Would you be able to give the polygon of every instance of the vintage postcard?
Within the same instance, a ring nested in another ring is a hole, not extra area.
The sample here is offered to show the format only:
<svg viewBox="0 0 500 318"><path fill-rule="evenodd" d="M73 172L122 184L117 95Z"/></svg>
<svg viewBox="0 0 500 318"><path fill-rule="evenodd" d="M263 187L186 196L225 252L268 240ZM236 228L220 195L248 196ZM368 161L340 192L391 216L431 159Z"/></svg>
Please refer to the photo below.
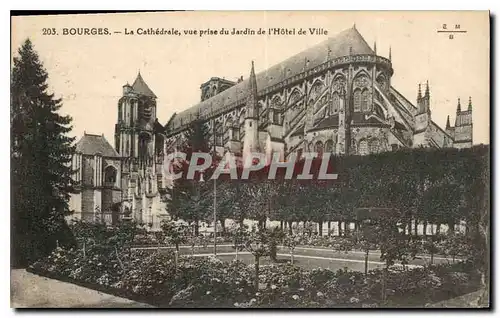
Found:
<svg viewBox="0 0 500 318"><path fill-rule="evenodd" d="M11 16L11 306L17 308L59 307L160 308L490 308L490 16L488 11L280 11L212 12L155 12Z"/></svg>

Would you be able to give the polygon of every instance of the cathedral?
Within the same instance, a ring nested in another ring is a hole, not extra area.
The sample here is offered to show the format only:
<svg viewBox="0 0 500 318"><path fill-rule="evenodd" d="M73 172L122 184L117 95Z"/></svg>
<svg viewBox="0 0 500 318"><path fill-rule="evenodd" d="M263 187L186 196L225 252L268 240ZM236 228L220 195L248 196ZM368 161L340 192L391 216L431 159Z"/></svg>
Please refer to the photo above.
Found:
<svg viewBox="0 0 500 318"><path fill-rule="evenodd" d="M217 152L222 155L228 152L242 156L252 152L261 152L269 156L278 152L283 160L293 153L300 157L304 151L329 152L337 155L354 154L363 155L412 147L450 147L463 148L472 146L472 103L470 97L466 106L458 101L454 126L450 125L449 115L444 130L431 120L431 92L428 82L423 86L418 85L416 103L412 103L390 84L393 73L390 48L388 57L378 56L375 43L372 49L354 26L319 44L293 56L256 75L252 61L249 78L234 81L213 77L201 85L201 99L199 103L171 117L163 126L156 117L157 98L139 73L133 84L123 85L123 95L118 102L118 118L115 128L115 147L111 146L104 136L86 134L78 141L73 162L78 193L73 195L70 203L74 213L72 217L91 220L102 217L110 224L119 219L133 219L156 231L162 219L168 218L165 201L166 188L169 182L164 173L164 157L185 142L185 132L193 120L200 119L208 126Z"/></svg>

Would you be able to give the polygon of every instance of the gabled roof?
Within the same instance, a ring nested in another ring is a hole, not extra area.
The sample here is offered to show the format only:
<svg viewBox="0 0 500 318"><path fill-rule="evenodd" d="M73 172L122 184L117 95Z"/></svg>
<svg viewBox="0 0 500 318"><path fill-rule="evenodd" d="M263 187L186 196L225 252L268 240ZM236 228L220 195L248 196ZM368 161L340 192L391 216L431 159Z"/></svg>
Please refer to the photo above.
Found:
<svg viewBox="0 0 500 318"><path fill-rule="evenodd" d="M137 93L143 95L151 97L156 98L156 96L148 86L143 79L140 73L140 71L137 76L137 77L132 85L132 90Z"/></svg>
<svg viewBox="0 0 500 318"><path fill-rule="evenodd" d="M77 142L76 147L76 151L81 153L85 155L94 155L99 154L105 157L121 157L118 153L108 142L103 135L98 135L88 134L84 133L84 136Z"/></svg>
<svg viewBox="0 0 500 318"><path fill-rule="evenodd" d="M261 91L269 87L281 82L287 78L294 76L324 63L328 60L344 56L362 54L375 54L356 28L352 27L324 41L273 66L266 70L256 74L257 90ZM249 78L210 98L193 106L177 115L172 121L169 128L174 129L189 122L190 118L194 118L196 114L204 115L206 111L215 111L239 100L244 101L247 95L249 88Z"/></svg>

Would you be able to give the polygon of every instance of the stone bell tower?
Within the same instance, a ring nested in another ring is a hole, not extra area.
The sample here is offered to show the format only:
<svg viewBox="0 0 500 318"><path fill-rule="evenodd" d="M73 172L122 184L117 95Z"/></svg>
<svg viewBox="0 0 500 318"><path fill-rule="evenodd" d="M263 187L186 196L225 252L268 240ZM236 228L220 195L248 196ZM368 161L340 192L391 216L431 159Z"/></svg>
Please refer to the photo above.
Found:
<svg viewBox="0 0 500 318"><path fill-rule="evenodd" d="M115 128L115 146L122 159L122 167L123 211L127 216L138 222L152 227L154 222L153 212L161 201L158 191L158 181L162 178L157 176L157 171L162 171L161 167L156 167L162 164L156 161L163 150L162 136L163 130L156 119L156 96L145 82L139 72L133 84L127 84L123 86L123 95L118 102L118 122ZM158 135L159 139L159 145L156 141Z"/></svg>

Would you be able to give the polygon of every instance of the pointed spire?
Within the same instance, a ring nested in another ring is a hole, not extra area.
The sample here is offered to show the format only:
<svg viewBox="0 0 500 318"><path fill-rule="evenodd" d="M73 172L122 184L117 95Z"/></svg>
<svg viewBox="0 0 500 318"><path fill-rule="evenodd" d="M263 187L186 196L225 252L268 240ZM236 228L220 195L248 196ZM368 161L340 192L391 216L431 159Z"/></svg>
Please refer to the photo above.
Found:
<svg viewBox="0 0 500 318"><path fill-rule="evenodd" d="M419 82L418 86L418 90L417 101L421 99L422 97L421 89L421 85Z"/></svg>
<svg viewBox="0 0 500 318"><path fill-rule="evenodd" d="M377 48L376 41L374 41L374 50L375 56L377 52Z"/></svg>
<svg viewBox="0 0 500 318"><path fill-rule="evenodd" d="M389 50L389 60L392 61L392 49L390 45Z"/></svg>
<svg viewBox="0 0 500 318"><path fill-rule="evenodd" d="M255 90L255 95L257 92L257 88L255 72L254 67L254 62L252 59L251 70L249 80L249 93L254 93Z"/></svg>
<svg viewBox="0 0 500 318"><path fill-rule="evenodd" d="M139 70L138 74L133 84L132 85L132 89L133 91L142 95L149 96L155 98L156 98L156 96L148 86L145 82L141 75Z"/></svg>
<svg viewBox="0 0 500 318"><path fill-rule="evenodd" d="M471 96L469 96L468 111L472 111L472 107Z"/></svg>
<svg viewBox="0 0 500 318"><path fill-rule="evenodd" d="M357 30L356 29L356 23L353 24L353 29Z"/></svg>
<svg viewBox="0 0 500 318"><path fill-rule="evenodd" d="M461 109L460 98L458 98L457 109L457 113L461 112Z"/></svg>
<svg viewBox="0 0 500 318"><path fill-rule="evenodd" d="M257 109L257 102L258 98L257 93L257 86L255 73L254 66L254 61L252 61L252 63L248 84L248 88L246 100L247 112L247 118L255 118L258 116Z"/></svg>
<svg viewBox="0 0 500 318"><path fill-rule="evenodd" d="M429 84L427 79L426 84L425 97L429 97L430 94L429 89Z"/></svg>
<svg viewBox="0 0 500 318"><path fill-rule="evenodd" d="M448 114L446 124L446 129L449 129L451 127L450 124L450 118Z"/></svg>

